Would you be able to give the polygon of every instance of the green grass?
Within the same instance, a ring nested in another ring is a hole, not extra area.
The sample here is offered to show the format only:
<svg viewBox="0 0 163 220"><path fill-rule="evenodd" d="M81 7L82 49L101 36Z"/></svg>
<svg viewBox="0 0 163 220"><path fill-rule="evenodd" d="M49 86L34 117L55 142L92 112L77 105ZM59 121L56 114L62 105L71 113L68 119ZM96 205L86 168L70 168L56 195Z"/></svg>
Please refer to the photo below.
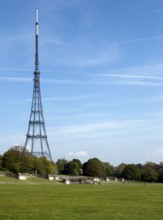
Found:
<svg viewBox="0 0 163 220"><path fill-rule="evenodd" d="M3 181L0 177L0 220L9 220L13 219L18 220L25 220L29 219L40 220L56 220L70 220L68 219L77 220L127 220L163 220L163 185L161 184L118 184L96 185L71 185L57 184L47 180L39 179L35 180L32 178L24 182L14 179L14 182L7 180ZM8 184L5 183L8 181Z"/></svg>

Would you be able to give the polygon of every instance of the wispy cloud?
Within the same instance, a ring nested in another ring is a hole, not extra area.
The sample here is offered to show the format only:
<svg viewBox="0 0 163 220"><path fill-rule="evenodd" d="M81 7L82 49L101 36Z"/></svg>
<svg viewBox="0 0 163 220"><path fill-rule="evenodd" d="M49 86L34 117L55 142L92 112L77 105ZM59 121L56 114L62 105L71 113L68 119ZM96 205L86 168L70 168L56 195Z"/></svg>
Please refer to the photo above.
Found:
<svg viewBox="0 0 163 220"><path fill-rule="evenodd" d="M109 74L114 75L112 74L117 75L127 75L146 76L146 75L152 77L150 76L155 76L157 75L158 77L163 75L163 64L161 63L157 63L155 64L140 66L136 66L124 68L118 69L114 69L113 71L109 71L104 73L100 73L103 75L103 74L105 75Z"/></svg>
<svg viewBox="0 0 163 220"><path fill-rule="evenodd" d="M75 125L71 125L58 127L49 129L49 132L55 133L56 138L60 138L83 137L93 136L96 137L99 135L107 135L105 134L112 130L122 130L127 129L133 127L141 126L144 122L140 120L122 120L120 121L105 121L100 122L90 123Z"/></svg>
<svg viewBox="0 0 163 220"><path fill-rule="evenodd" d="M116 84L127 85L131 86L129 85L133 86L131 85L136 86L152 86L150 87L155 86L153 87L158 86L160 86L158 87L163 86L163 83L158 83L160 82L156 83L158 82L149 82L145 81L147 82L143 81L135 81L127 80L129 81L125 81L117 82L118 83Z"/></svg>
<svg viewBox="0 0 163 220"><path fill-rule="evenodd" d="M44 101L70 101L79 100L86 99L95 98L98 96L95 94L91 94L93 95L82 95L74 96L76 95L72 96L64 96L60 97L62 96L58 97L55 97L43 98Z"/></svg>
<svg viewBox="0 0 163 220"><path fill-rule="evenodd" d="M67 46L61 47L60 47L59 51L58 48L54 48L53 45L50 49L49 47L48 56L49 56L48 61L49 64L54 65L54 59L55 61L55 65L62 65L78 67L88 66L92 66L110 63L114 62L118 60L120 56L120 52L119 47L115 46L111 48L110 47L105 45L105 44L102 45L99 43L96 44L96 48L92 42L85 42L84 40L76 39L71 43L69 42L64 44ZM58 55L54 54L54 49L58 51L57 54ZM80 48L79 45L83 45Z"/></svg>
<svg viewBox="0 0 163 220"><path fill-rule="evenodd" d="M89 154L85 151L78 151L76 152L70 152L69 151L68 156L75 157L87 157L88 155Z"/></svg>
<svg viewBox="0 0 163 220"><path fill-rule="evenodd" d="M54 45L63 46L65 45L66 47L65 43L66 42L62 39L58 37L54 36L52 36L49 34L46 38L42 39L40 43L42 44L40 45L46 45L47 48L48 44L50 44L50 46L56 46Z"/></svg>
<svg viewBox="0 0 163 220"><path fill-rule="evenodd" d="M0 77L0 81L4 81L13 82L31 82L32 80L32 78L28 78L18 77Z"/></svg>
<svg viewBox="0 0 163 220"><path fill-rule="evenodd" d="M61 80L47 79L41 79L42 84L43 83L58 84L79 84L83 82L79 80L63 80L65 79ZM5 77L1 76L0 79L0 81L16 82L32 82L32 78L18 77Z"/></svg>
<svg viewBox="0 0 163 220"><path fill-rule="evenodd" d="M99 94L95 93L97 94L90 94L82 95L66 96L62 96L48 97L42 98L42 101L45 102L52 102L54 101L58 103L59 102L66 102L77 101L94 99L94 100L101 95ZM31 99L16 99L18 100L14 100L6 101L6 103L11 103L9 104L17 103L21 104L22 103L27 103L31 102ZM61 118L59 116L60 120L62 118L63 120L63 115ZM92 115L87 115L90 117L93 115L91 114ZM59 112L61 111L60 109ZM56 116L55 119L56 121ZM81 111L81 108L80 109Z"/></svg>
<svg viewBox="0 0 163 220"><path fill-rule="evenodd" d="M101 83L105 84L109 83L116 84L128 85L143 86L162 86L163 84L163 65L161 64L156 64L154 65L144 66L128 68L121 69L115 70L109 72L101 73L89 74L93 77L98 77L98 82Z"/></svg>
<svg viewBox="0 0 163 220"><path fill-rule="evenodd" d="M144 42L161 40L163 39L163 35L159 35L155 36L147 37L143 38L131 39L124 41L110 43L106 42L97 42L96 46L91 42L83 41L79 38L74 39L73 44L69 43L72 41L66 42L61 41L63 45L64 43L64 47L60 48L59 52L57 57L55 57L55 64L61 64L71 66L77 66L81 67L86 66L90 66L90 67L98 65L107 64L113 63L117 61L121 58L122 54L121 50L121 46L124 45L132 44ZM53 53L50 57L49 62L54 63L54 53L54 49L50 52ZM79 45L83 46L79 48ZM147 71L151 71L153 70L149 70Z"/></svg>
<svg viewBox="0 0 163 220"><path fill-rule="evenodd" d="M45 83L56 84L79 84L83 82L79 80L72 80L74 79L70 80L72 79L68 80L64 79L60 80L48 79L41 79L41 82Z"/></svg>
<svg viewBox="0 0 163 220"><path fill-rule="evenodd" d="M0 67L0 70L3 70L4 73L4 71L8 71L19 72L17 71L22 72L28 72L32 73L34 71L34 67L33 69L27 68L22 68L8 67ZM53 72L45 69L41 69L41 72L47 72L45 73Z"/></svg>
<svg viewBox="0 0 163 220"><path fill-rule="evenodd" d="M130 39L125 41L109 43L107 42L97 42L96 47L92 42L82 41L80 40L82 39L74 39L73 43L71 45L70 41L67 43L62 40L59 40L59 44L63 46L64 44L64 47L60 48L60 51L62 55L55 58L55 62L57 63L61 63L65 65L82 66L92 66L115 62L121 57L121 47L119 46L123 45L132 44L142 42L156 40L161 40L163 39L163 35L156 35L158 36L153 36L144 38ZM82 46L79 50L79 45L83 45ZM54 62L54 59L51 61Z"/></svg>
<svg viewBox="0 0 163 220"><path fill-rule="evenodd" d="M32 33L28 32L25 30L20 30L20 32L18 36L17 32L12 32L12 35L7 33L7 35L4 35L0 37L1 45L0 51L3 52L4 52L5 55L8 54L6 55L10 54L11 56L11 50L13 54L14 49L15 50L20 52L16 54L18 55L23 52L23 53L31 51L31 45L33 45L33 40L32 35L33 37ZM25 48L25 50L19 50L21 47Z"/></svg>
<svg viewBox="0 0 163 220"><path fill-rule="evenodd" d="M29 72L30 70L30 72L34 70L30 69L18 68L11 68L13 67L9 68L5 67L0 67L0 70L5 70L9 71L7 70L12 71L22 71L20 72L25 71Z"/></svg>
<svg viewBox="0 0 163 220"><path fill-rule="evenodd" d="M115 62L118 58L119 60L120 53L119 48L115 47L111 49L108 49L108 46L104 45L102 46L97 44L95 48L94 45L89 44L85 45L82 43L84 48L79 51L76 50L77 47L78 49L78 45L75 46L74 49L74 53L71 52L69 56L68 55L66 60L65 58L65 64L69 65L82 66L87 66L102 65L100 64ZM77 44L80 44L79 41Z"/></svg>
<svg viewBox="0 0 163 220"><path fill-rule="evenodd" d="M107 77L125 78L138 79L156 80L163 80L163 77L159 76L154 76L140 75L133 75L125 74L127 75L123 74L96 74L99 76L108 78Z"/></svg>
<svg viewBox="0 0 163 220"><path fill-rule="evenodd" d="M117 42L110 44L110 46L117 45L121 45L130 44L138 42L142 42L146 41L157 40L163 39L163 35L158 35L156 36L147 37L143 38L131 39L125 41Z"/></svg>

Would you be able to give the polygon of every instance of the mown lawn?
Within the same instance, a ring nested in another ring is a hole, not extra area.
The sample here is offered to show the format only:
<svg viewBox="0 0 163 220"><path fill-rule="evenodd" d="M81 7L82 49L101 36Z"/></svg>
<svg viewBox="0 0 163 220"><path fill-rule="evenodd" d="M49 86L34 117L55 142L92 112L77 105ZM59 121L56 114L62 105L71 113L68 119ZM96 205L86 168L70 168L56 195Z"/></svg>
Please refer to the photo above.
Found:
<svg viewBox="0 0 163 220"><path fill-rule="evenodd" d="M161 184L118 184L96 185L75 185L51 184L31 181L25 183L21 183L16 181L13 184L4 182L2 183L0 178L0 220L7 220L13 219L18 220L36 219L54 220L52 219L67 220L71 219L76 220L80 219L91 220L163 220L163 185Z"/></svg>

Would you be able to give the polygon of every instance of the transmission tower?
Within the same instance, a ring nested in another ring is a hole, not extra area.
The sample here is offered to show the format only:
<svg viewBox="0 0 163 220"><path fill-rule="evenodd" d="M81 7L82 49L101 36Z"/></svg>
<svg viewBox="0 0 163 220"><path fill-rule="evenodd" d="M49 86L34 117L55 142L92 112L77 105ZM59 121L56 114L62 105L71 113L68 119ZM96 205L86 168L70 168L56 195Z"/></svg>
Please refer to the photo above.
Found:
<svg viewBox="0 0 163 220"><path fill-rule="evenodd" d="M28 129L26 137L25 146L26 148L29 147L31 148L31 154L35 156L44 156L52 162L52 158L47 138L45 126L45 120L44 122L42 103L41 99L40 80L39 62L38 45L39 28L38 19L38 9L36 9L36 13L35 34L35 64L34 77L33 82L34 80L33 92L32 103Z"/></svg>

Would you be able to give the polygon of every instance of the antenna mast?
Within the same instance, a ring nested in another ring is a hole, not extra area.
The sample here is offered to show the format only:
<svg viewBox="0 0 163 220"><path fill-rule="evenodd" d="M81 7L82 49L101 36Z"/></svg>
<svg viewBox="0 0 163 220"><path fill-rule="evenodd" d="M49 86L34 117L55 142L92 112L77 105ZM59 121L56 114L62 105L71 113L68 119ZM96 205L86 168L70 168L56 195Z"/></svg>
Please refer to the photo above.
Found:
<svg viewBox="0 0 163 220"><path fill-rule="evenodd" d="M36 13L35 34L35 64L34 77L33 81L34 81L33 93L31 109L31 110L28 129L26 137L25 146L26 147L30 147L31 149L31 154L35 156L44 156L48 158L48 159L52 161L52 158L47 138L43 113L42 102L41 98L40 81L39 61L38 44L39 29L38 16L38 9L36 9Z"/></svg>

